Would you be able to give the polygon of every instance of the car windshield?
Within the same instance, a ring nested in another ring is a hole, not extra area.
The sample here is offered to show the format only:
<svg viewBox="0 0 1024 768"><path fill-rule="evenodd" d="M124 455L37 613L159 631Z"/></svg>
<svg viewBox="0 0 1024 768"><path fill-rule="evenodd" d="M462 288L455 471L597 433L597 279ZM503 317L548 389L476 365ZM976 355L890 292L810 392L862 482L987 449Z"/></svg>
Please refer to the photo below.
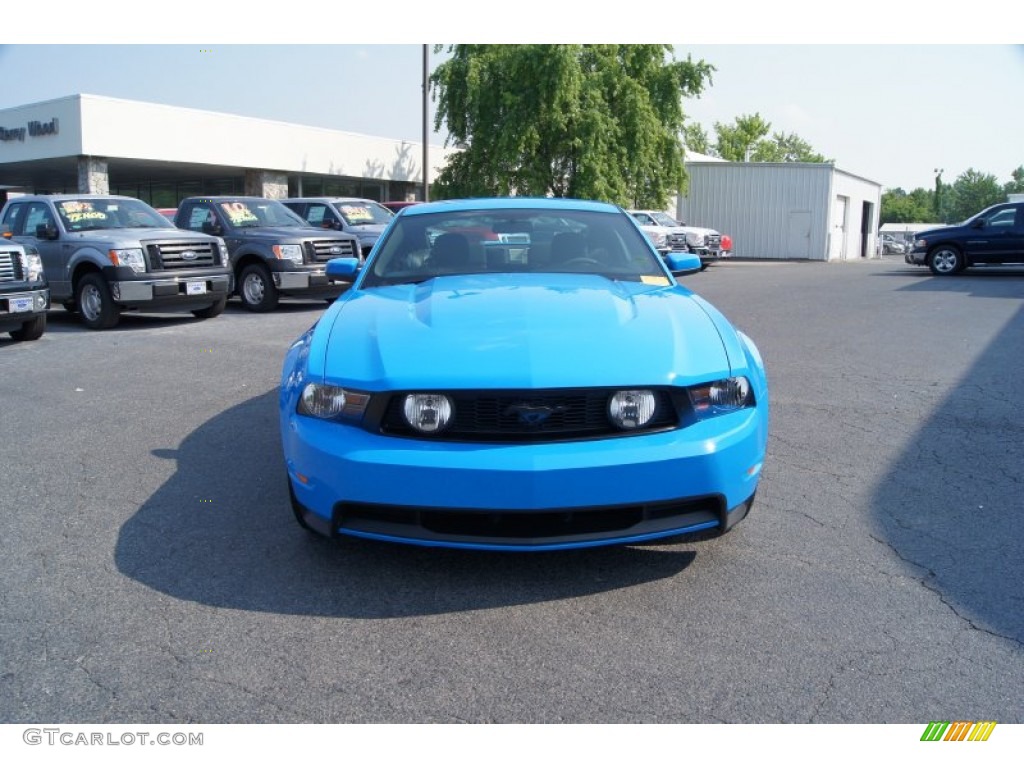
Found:
<svg viewBox="0 0 1024 768"><path fill-rule="evenodd" d="M629 216L622 213L578 210L524 209L465 210L399 217L368 267L361 287L421 282L445 275L499 273L586 273L603 275L609 279L667 285L669 281L659 259Z"/></svg>
<svg viewBox="0 0 1024 768"><path fill-rule="evenodd" d="M378 203L371 201L340 201L335 204L338 211L348 225L387 224L394 217L394 213Z"/></svg>
<svg viewBox="0 0 1024 768"><path fill-rule="evenodd" d="M678 223L664 212L653 212L651 215L660 226L667 227L679 227Z"/></svg>
<svg viewBox="0 0 1024 768"><path fill-rule="evenodd" d="M169 222L155 210L139 200L120 198L84 198L56 201L56 209L67 231L72 232L107 229L150 228L169 228Z"/></svg>
<svg viewBox="0 0 1024 768"><path fill-rule="evenodd" d="M236 200L219 202L219 206L233 227L240 228L273 227L299 227L308 228L310 224L277 200Z"/></svg>

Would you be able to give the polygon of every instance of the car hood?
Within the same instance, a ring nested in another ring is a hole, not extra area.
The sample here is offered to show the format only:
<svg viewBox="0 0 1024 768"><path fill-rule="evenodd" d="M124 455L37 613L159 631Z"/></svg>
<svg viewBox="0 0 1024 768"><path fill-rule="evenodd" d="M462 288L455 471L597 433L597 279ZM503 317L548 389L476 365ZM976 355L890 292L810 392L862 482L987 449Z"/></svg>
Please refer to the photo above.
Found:
<svg viewBox="0 0 1024 768"><path fill-rule="evenodd" d="M140 241L148 241L159 240L216 242L217 238L206 234L193 232L171 227L163 228L142 227L140 228L124 228L101 230L90 230L62 234L62 239L77 240L113 244L128 242L136 244Z"/></svg>
<svg viewBox="0 0 1024 768"><path fill-rule="evenodd" d="M262 239L276 242L280 241L312 239L325 240L341 240L356 239L353 235L331 229L295 227L245 227L233 230L228 234L223 236L227 238L252 239Z"/></svg>
<svg viewBox="0 0 1024 768"><path fill-rule="evenodd" d="M325 315L309 358L310 376L369 390L687 385L730 375L729 359L715 323L702 304L683 287L611 281L599 275L459 275L437 278L423 283L352 291Z"/></svg>

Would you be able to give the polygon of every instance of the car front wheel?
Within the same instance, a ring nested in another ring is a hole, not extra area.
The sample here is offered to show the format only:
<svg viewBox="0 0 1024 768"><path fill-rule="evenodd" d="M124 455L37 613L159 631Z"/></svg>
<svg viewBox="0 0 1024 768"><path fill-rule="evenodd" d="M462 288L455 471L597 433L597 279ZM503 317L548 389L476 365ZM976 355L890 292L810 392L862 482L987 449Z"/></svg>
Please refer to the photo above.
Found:
<svg viewBox="0 0 1024 768"><path fill-rule="evenodd" d="M89 328L95 330L110 329L118 324L120 317L120 308L113 301L109 287L101 275L97 273L90 273L83 276L76 287L75 296L75 302L84 324Z"/></svg>
<svg viewBox="0 0 1024 768"><path fill-rule="evenodd" d="M16 341L30 341L38 339L43 335L46 327L46 314L40 314L22 324L20 329L9 332L9 336Z"/></svg>
<svg viewBox="0 0 1024 768"><path fill-rule="evenodd" d="M250 264L243 269L239 277L239 293L243 306L248 310L256 312L267 312L275 309L278 303L278 291L274 285L269 270L261 264Z"/></svg>
<svg viewBox="0 0 1024 768"><path fill-rule="evenodd" d="M930 269L933 274L942 276L955 274L964 269L965 265L963 257L960 251L953 246L939 246L930 253L928 260L928 264Z"/></svg>

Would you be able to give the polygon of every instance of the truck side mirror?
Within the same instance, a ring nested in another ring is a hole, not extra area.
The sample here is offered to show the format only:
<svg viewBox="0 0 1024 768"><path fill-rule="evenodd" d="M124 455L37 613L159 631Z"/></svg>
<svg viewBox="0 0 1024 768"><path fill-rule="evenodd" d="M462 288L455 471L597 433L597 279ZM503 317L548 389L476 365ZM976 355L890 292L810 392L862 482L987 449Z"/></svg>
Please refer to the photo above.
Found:
<svg viewBox="0 0 1024 768"><path fill-rule="evenodd" d="M53 223L41 223L36 226L36 231L35 235L37 239L46 240L56 240L58 237L58 233L56 227Z"/></svg>

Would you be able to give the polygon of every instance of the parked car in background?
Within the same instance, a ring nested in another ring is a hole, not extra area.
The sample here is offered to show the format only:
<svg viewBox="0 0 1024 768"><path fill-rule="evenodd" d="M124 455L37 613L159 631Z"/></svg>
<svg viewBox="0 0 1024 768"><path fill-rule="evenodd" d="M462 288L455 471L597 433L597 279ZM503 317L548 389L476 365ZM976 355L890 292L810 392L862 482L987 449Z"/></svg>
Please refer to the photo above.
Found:
<svg viewBox="0 0 1024 768"><path fill-rule="evenodd" d="M711 306L672 279L701 269L697 255L674 252L659 260L630 216L613 204L561 199L503 198L423 203L398 215L363 267L355 258L330 260L327 274L356 281L286 353L280 383L280 429L293 512L302 526L333 538L349 536L421 545L490 550L553 550L647 541L702 530L726 531L746 516L752 505L766 451L769 397L763 362L754 344Z"/></svg>
<svg viewBox="0 0 1024 768"><path fill-rule="evenodd" d="M180 228L224 237L235 279L235 287L243 306L250 311L265 312L275 309L282 295L313 298L334 299L348 288L349 283L331 278L325 272L326 261L339 257L360 257L359 241L354 235L314 228L280 201L259 197L217 196L185 198L179 205L174 223Z"/></svg>
<svg viewBox="0 0 1024 768"><path fill-rule="evenodd" d="M125 196L64 194L19 196L7 202L0 217L3 227L12 233L13 239L37 250L41 257L52 301L78 313L84 325L94 330L115 327L124 311L189 311L198 318L213 318L223 311L232 282L225 243L216 236L183 232L170 226L164 216L140 200Z"/></svg>
<svg viewBox="0 0 1024 768"><path fill-rule="evenodd" d="M10 233L5 232L0 240L0 333L6 332L16 341L27 341L39 339L45 331L50 298L41 258L33 247L15 242L10 238Z"/></svg>
<svg viewBox="0 0 1024 768"><path fill-rule="evenodd" d="M897 254L902 255L906 253L906 246L903 241L898 239L892 235L888 234L883 234L880 239L880 249L882 255Z"/></svg>
<svg viewBox="0 0 1024 768"><path fill-rule="evenodd" d="M395 213L397 213L403 209L420 203L422 201L385 201L380 204Z"/></svg>
<svg viewBox="0 0 1024 768"><path fill-rule="evenodd" d="M907 264L927 265L933 274L943 276L956 274L969 267L992 264L1024 264L1024 202L1010 202L991 206L959 224L917 233L913 250L904 256Z"/></svg>
<svg viewBox="0 0 1024 768"><path fill-rule="evenodd" d="M629 211L662 254L671 251L681 252L686 251L695 253L700 257L703 269L720 259L731 256L731 249L722 249L722 235L715 230L698 227L692 227L681 224L663 211L647 210L631 210Z"/></svg>
<svg viewBox="0 0 1024 768"><path fill-rule="evenodd" d="M395 214L389 209L375 201L361 198L317 197L313 198L291 198L280 201L314 227L343 231L355 235L359 240L362 256L368 256L373 246Z"/></svg>

